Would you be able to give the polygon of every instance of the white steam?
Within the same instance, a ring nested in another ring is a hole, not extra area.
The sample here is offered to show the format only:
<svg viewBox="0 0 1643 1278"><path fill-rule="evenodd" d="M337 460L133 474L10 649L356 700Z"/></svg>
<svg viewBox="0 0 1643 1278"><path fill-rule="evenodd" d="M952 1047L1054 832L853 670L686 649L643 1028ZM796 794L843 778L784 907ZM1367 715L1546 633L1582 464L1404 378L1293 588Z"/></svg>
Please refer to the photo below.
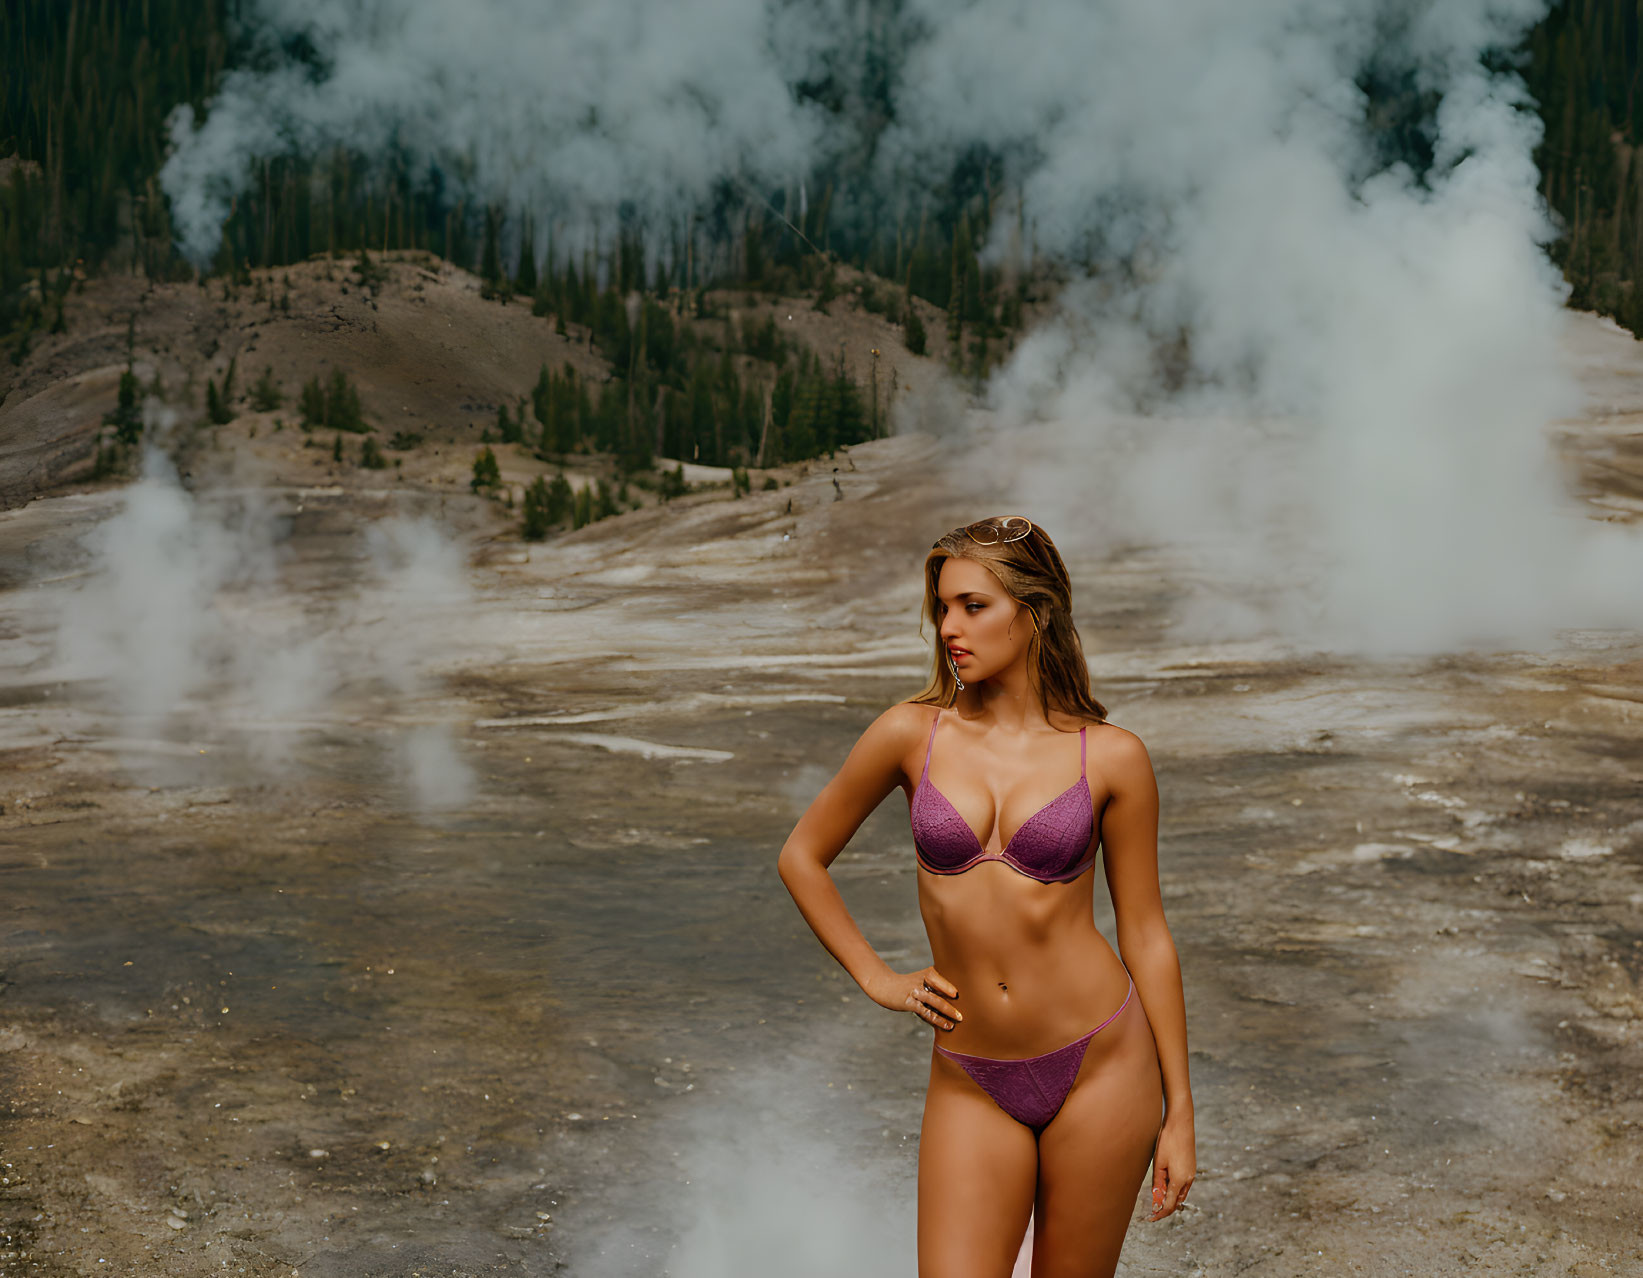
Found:
<svg viewBox="0 0 1643 1278"><path fill-rule="evenodd" d="M571 1268L584 1278L614 1278L665 1273L674 1278L745 1278L778 1274L788 1278L901 1278L916 1271L916 1204L906 1147L913 1135L878 1128L859 1087L850 1091L836 1081L850 1076L847 1054L831 1040L807 1043L808 1053L723 1074L715 1097L696 1097L661 1118L649 1137L642 1160L656 1169L651 1177L570 1213L563 1226L572 1246Z"/></svg>
<svg viewBox="0 0 1643 1278"><path fill-rule="evenodd" d="M185 709L187 697L227 668L240 665L254 676L258 662L240 646L215 601L226 588L266 574L271 540L236 537L231 527L198 517L195 502L179 485L174 467L161 451L150 449L144 457L144 477L126 491L121 510L96 528L86 541L97 565L91 583L67 599L61 617L58 652L75 669L108 676L112 697L126 716L145 725L161 722Z"/></svg>
<svg viewBox="0 0 1643 1278"><path fill-rule="evenodd" d="M353 643L369 654L373 670L389 681L402 696L428 701L433 691L423 658L430 648L430 636L454 631L473 598L462 553L431 521L393 517L368 526L365 538L374 576L357 600ZM470 802L476 791L476 775L461 753L449 721L422 722L399 736L395 746L401 771L418 806L428 810L455 808Z"/></svg>
<svg viewBox="0 0 1643 1278"><path fill-rule="evenodd" d="M318 613L281 584L284 518L275 498L251 483L197 495L185 490L170 459L152 445L144 452L141 477L122 492L119 508L86 536L89 572L59 587L54 677L101 682L120 727L129 767L144 769L145 751L158 741L216 741L225 730L238 736L257 765L298 772L303 733L341 717L355 719L350 690L386 684L388 705L398 719L412 706L420 721L393 732L387 758L417 808L449 808L472 800L476 781L446 722L422 708L434 699L430 664L443 656L452 620L469 598L462 553L432 523L394 518L366 529L368 573L357 591L328 614ZM150 434L165 435L170 416L149 406Z"/></svg>
<svg viewBox="0 0 1643 1278"><path fill-rule="evenodd" d="M1643 539L1613 526L1588 522L1565 495L1543 428L1579 405L1558 349L1566 288L1540 247L1552 238L1530 154L1541 129L1517 76L1485 70L1485 53L1514 45L1544 4L1462 0L1419 6L1320 0L1263 0L1232 6L1201 0L1113 0L1093 5L927 6L931 37L914 52L883 153L891 171L913 173L976 141L1010 156L1032 239L1042 256L1115 262L1065 293L1062 318L1031 335L991 393L1005 425L1040 424L999 438L1000 502L1032 509L1072 544L1139 540L1181 549L1205 582L1183 617L1192 639L1226 639L1276 629L1303 646L1374 652L1549 641L1557 627L1643 623ZM1436 95L1430 173L1377 164L1358 77L1372 65L1407 74L1409 88ZM1164 390L1157 360L1160 345L1184 335L1177 380ZM1016 224L1000 217L988 250L997 259L1009 250ZM1038 459L1023 464L1023 433Z"/></svg>
<svg viewBox="0 0 1643 1278"><path fill-rule="evenodd" d="M994 462L997 503L1025 506L1069 544L1151 540L1194 561L1205 583L1181 615L1195 639L1277 629L1300 645L1373 652L1548 641L1557 627L1638 624L1643 551L1626 529L1588 522L1564 495L1543 429L1577 405L1557 350L1565 288L1542 250L1552 236L1530 156L1540 128L1517 75L1490 68L1546 10L1544 0L1250 0L1113 0L804 7L763 0L622 0L606 5L252 0L244 9L266 69L231 73L202 122L181 111L163 178L188 253L209 257L228 206L262 155L336 146L436 167L473 200L533 212L569 248L612 224L623 200L654 227L700 208L719 180L797 181L853 122L852 110L824 118L796 88L831 67L838 85L858 87L870 31L886 57L896 115L875 146L877 190L841 191L835 205L909 207L978 145L1006 160L987 252L995 262L1022 247L1072 269L1060 316L1025 341L990 397L1008 431ZM1420 176L1380 154L1361 83L1367 74L1437 105L1425 118L1434 164ZM300 67L276 51L301 36L318 55ZM1161 383L1159 341L1173 342L1177 377Z"/></svg>
<svg viewBox="0 0 1643 1278"><path fill-rule="evenodd" d="M409 158L414 179L435 165L459 194L509 209L528 208L539 214L537 247L552 226L560 247L578 251L602 226L603 244L613 243L617 211L624 203L653 224L704 202L717 182L730 176L764 184L796 180L813 163L823 122L789 87L811 69L834 5L808 5L804 23L782 23L762 0L668 3L663 0L609 0L593 5L560 0L473 0L458 5L422 0L248 0L241 17L263 52L265 69L229 71L203 122L184 104L171 120L173 151L161 173L183 250L195 262L207 262L218 246L221 225L261 157L342 146L375 157L394 149ZM318 51L317 66L291 63L280 50L303 38Z"/></svg>

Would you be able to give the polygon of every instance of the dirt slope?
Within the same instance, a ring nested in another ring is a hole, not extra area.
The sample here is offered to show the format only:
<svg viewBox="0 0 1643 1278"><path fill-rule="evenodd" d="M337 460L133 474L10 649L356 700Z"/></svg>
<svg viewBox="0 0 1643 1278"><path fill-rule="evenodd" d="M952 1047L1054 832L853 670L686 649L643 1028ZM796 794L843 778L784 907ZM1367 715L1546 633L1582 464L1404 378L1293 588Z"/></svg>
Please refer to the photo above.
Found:
<svg viewBox="0 0 1643 1278"><path fill-rule="evenodd" d="M89 482L99 424L114 407L130 334L133 369L146 385L157 375L185 424L204 419L205 378L221 379L234 359L237 420L219 431L219 444L256 457L273 484L404 482L443 490L465 488L474 451L501 403L516 404L533 386L543 363L601 382L610 376L608 365L581 325L558 337L553 318L532 316L528 299L486 300L477 277L422 253L381 258L386 278L376 291L363 288L350 260L316 261L252 273L252 284L225 291L224 282L152 284L133 275L93 279L70 293L65 310L67 333L39 338L0 402L0 509L16 506L43 492ZM711 305L736 320L772 314L785 329L829 359L841 350L852 375L867 388L877 359L881 403L888 419L892 399L943 379L939 314L921 303L932 336L930 358L907 352L899 328L860 308L857 273L841 268L841 294L823 314L806 298L771 298L737 292L710 294ZM420 433L425 445L400 455L398 471L387 476L332 464L329 448L304 448L294 400L303 382L341 366L359 388L365 414L384 446L399 430ZM497 448L505 480L518 487L549 468L520 447ZM243 395L267 368L286 396L281 410L253 413ZM707 336L724 321L691 321ZM571 467L572 482L580 484L585 471Z"/></svg>

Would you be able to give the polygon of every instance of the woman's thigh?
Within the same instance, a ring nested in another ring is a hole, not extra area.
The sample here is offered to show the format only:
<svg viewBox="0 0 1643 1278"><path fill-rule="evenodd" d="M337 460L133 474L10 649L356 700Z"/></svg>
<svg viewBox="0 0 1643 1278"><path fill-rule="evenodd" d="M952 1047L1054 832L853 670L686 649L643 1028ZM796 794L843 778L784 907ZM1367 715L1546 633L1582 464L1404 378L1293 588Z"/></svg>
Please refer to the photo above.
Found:
<svg viewBox="0 0 1643 1278"><path fill-rule="evenodd" d="M1037 1199L1034 1229L1033 1278L1108 1278L1113 1273L1149 1167L1162 1120L1162 1082L1155 1042L1139 998L1134 998L1122 1014L1093 1039L1072 1088L1058 1113L1040 1134Z"/></svg>
<svg viewBox="0 0 1643 1278"><path fill-rule="evenodd" d="M917 1204L918 1271L920 1278L1009 1278L1023 1239L1034 1200L1038 1151L1033 1132L1009 1116L955 1063L932 1051L932 1063L919 1144Z"/></svg>

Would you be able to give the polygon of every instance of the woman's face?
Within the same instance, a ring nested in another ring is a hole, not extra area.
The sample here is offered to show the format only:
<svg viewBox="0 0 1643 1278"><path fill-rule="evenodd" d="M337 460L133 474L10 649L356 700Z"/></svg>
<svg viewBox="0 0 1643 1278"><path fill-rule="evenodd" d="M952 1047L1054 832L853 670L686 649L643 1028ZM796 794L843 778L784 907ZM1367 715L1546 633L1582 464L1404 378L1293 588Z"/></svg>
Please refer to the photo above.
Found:
<svg viewBox="0 0 1643 1278"><path fill-rule="evenodd" d="M1012 597L992 571L978 561L950 556L941 562L937 583L940 640L950 663L967 686L997 674L1024 656L1035 630L1025 607Z"/></svg>

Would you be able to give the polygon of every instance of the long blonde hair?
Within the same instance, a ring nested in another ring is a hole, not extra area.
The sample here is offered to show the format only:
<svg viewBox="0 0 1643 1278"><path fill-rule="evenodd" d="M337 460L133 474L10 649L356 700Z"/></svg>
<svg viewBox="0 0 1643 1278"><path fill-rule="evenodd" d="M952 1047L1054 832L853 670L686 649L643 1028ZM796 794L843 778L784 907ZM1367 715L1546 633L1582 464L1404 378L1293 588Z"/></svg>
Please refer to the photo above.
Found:
<svg viewBox="0 0 1643 1278"><path fill-rule="evenodd" d="M983 564L997 577L1010 595L1029 610L1035 631L1028 653L1029 668L1046 716L1051 708L1078 717L1106 721L1106 708L1092 695L1088 665L1070 611L1070 579L1063 561L1047 533L1035 522L1026 538L991 544L976 543L962 526L943 535L932 548L924 563L925 585L924 618L935 624L932 676L924 689L908 701L939 706L954 705L958 687L940 636L938 581L941 565L948 558L967 558Z"/></svg>

